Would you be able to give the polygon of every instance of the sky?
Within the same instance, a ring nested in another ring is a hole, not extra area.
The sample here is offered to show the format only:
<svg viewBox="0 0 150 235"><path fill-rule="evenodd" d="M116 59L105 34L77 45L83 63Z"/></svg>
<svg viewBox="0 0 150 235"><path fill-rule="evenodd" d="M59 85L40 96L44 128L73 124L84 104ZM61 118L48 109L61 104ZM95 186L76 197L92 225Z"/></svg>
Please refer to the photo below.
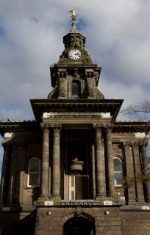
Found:
<svg viewBox="0 0 150 235"><path fill-rule="evenodd" d="M20 121L25 120L34 120L34 118L29 100L34 99L46 98L51 89L49 68L52 64L57 62L64 48L62 39L71 29L71 23L68 11L75 7L77 12L78 18L77 28L86 38L86 44L85 48L89 53L94 63L102 68L99 86L100 90L107 99L124 99L122 108L126 107L130 104L137 104L149 98L150 82L149 75L150 77L150 32L149 28L150 16L150 0L91 0L93 1L78 0L0 0L0 120L5 120L7 119ZM117 119L120 120L139 119L150 119L149 116L138 116L130 117L120 114ZM3 156L3 150L0 146L0 166ZM4 141L1 136L0 141Z"/></svg>

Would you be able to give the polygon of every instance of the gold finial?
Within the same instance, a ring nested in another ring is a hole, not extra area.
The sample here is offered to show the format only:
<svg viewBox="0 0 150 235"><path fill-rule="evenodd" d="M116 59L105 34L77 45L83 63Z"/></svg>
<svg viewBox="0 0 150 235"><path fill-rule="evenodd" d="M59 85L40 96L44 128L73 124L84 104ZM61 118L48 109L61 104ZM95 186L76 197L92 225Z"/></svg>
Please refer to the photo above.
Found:
<svg viewBox="0 0 150 235"><path fill-rule="evenodd" d="M71 11L72 16L71 14L72 21L75 21L76 19L76 15L77 17L76 13L76 9L74 8L69 11L70 13Z"/></svg>

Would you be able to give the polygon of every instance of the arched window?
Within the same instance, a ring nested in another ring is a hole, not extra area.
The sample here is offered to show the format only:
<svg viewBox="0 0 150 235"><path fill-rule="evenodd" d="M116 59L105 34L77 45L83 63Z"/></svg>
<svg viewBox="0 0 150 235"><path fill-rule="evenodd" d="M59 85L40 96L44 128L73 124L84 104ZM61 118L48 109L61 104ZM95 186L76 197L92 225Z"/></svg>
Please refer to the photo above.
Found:
<svg viewBox="0 0 150 235"><path fill-rule="evenodd" d="M114 174L115 182L115 186L121 186L122 184L122 162L120 158L115 157L113 160L114 162Z"/></svg>
<svg viewBox="0 0 150 235"><path fill-rule="evenodd" d="M29 186L33 186L36 187L40 186L40 160L37 158L33 158L29 161L28 174L29 178L28 183Z"/></svg>
<svg viewBox="0 0 150 235"><path fill-rule="evenodd" d="M79 81L73 81L72 84L72 98L77 99L81 97L81 85Z"/></svg>

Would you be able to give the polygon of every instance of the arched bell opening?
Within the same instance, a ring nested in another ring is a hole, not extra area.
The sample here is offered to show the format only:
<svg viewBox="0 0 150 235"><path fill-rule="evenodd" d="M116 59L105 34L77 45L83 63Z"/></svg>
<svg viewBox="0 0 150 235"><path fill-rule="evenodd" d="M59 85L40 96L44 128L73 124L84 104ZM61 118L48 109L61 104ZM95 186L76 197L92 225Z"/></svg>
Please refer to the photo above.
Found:
<svg viewBox="0 0 150 235"><path fill-rule="evenodd" d="M81 83L77 80L76 80L72 82L72 97L73 99L77 99L81 98Z"/></svg>
<svg viewBox="0 0 150 235"><path fill-rule="evenodd" d="M67 221L66 222L63 227L63 235L95 235L95 226L93 222L88 219L81 216L77 216L72 218Z"/></svg>

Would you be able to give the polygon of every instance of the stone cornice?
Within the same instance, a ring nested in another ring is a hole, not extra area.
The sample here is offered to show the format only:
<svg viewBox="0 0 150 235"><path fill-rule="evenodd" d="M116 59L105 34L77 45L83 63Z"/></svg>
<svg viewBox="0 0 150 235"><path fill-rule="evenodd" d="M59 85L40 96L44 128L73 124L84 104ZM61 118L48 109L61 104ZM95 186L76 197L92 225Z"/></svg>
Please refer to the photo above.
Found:
<svg viewBox="0 0 150 235"><path fill-rule="evenodd" d="M85 103L87 107L87 105L100 106L112 105L114 106L118 104L118 105L122 104L123 100L121 99L106 99L102 100L98 99L64 99L66 100L62 99L32 99L30 100L31 104L36 104L40 106L50 106L54 105L61 106L59 105L64 106L72 105L83 106Z"/></svg>
<svg viewBox="0 0 150 235"><path fill-rule="evenodd" d="M3 135L4 135L5 132L11 132L20 131L24 131L39 130L40 126L37 122L25 121L20 122L18 121L0 121L0 134Z"/></svg>
<svg viewBox="0 0 150 235"><path fill-rule="evenodd" d="M117 116L123 101L124 100L112 99L104 99L100 100L96 99L32 99L34 100L30 100L35 117L38 122L41 122L41 118L44 112L58 112L56 113L63 112L72 112L72 110L75 112L86 112L84 113L96 112L94 113L101 112L105 113L109 112L112 117L112 121L113 119L114 121Z"/></svg>

